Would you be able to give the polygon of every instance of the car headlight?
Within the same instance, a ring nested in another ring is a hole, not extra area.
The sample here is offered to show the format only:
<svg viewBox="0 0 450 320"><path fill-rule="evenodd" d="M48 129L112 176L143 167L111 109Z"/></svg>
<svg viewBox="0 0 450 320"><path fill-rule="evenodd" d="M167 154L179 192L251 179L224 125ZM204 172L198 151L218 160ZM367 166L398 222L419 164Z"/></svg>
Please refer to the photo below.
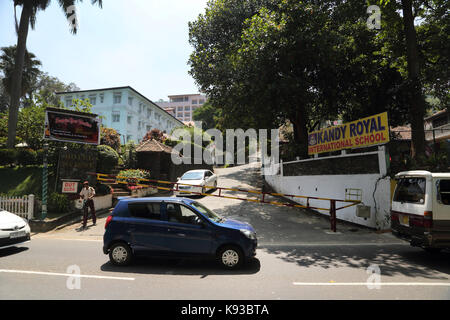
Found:
<svg viewBox="0 0 450 320"><path fill-rule="evenodd" d="M243 234L248 238L254 240L256 240L256 233L246 229L240 229L240 232Z"/></svg>

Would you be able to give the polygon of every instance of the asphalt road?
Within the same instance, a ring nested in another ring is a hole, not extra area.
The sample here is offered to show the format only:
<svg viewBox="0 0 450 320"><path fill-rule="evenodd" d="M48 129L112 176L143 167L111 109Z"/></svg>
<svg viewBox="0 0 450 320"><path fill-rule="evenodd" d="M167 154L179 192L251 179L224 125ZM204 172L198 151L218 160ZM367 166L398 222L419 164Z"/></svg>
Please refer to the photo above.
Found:
<svg viewBox="0 0 450 320"><path fill-rule="evenodd" d="M206 300L210 299L231 300L366 299L372 300L419 299L450 299L450 252L432 255L413 247L385 233L379 234L371 230L342 223L337 224L338 233L329 232L329 219L297 208L281 207L213 197L203 197L198 200L225 217L248 221L254 226L258 234L259 246L257 257L242 269L237 271L224 270L212 261L141 259L127 267L116 267L110 264L107 256L102 253L102 237L105 217L98 219L97 226L92 226L86 231L78 230L79 224L69 224L51 232L34 235L29 243L17 248L0 250L0 299L123 299ZM216 170L219 174L219 185L249 188L261 188L261 183L257 168L248 166Z"/></svg>

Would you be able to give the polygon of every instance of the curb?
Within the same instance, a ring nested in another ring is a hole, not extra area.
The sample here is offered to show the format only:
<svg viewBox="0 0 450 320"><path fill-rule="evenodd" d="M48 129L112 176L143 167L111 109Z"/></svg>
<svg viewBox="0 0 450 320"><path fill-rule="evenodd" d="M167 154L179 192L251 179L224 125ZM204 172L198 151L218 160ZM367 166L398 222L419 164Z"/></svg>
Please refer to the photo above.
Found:
<svg viewBox="0 0 450 320"><path fill-rule="evenodd" d="M32 233L36 234L37 233L44 233L52 230L58 227L63 225L67 225L73 222L75 223L81 221L83 215L81 211L75 211L65 214L60 217L49 220L42 220L32 219L28 221ZM102 209L95 212L98 218L99 216L109 212L110 209ZM76 222L73 221L76 220Z"/></svg>

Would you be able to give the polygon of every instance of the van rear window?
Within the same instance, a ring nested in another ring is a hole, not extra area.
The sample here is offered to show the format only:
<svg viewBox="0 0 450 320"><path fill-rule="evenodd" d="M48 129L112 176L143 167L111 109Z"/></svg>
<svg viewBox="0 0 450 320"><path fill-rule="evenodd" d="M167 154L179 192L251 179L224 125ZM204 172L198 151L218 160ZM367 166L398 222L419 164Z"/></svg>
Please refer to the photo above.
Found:
<svg viewBox="0 0 450 320"><path fill-rule="evenodd" d="M400 178L395 191L393 201L397 202L418 203L423 204L425 199L425 190L426 182L425 178Z"/></svg>

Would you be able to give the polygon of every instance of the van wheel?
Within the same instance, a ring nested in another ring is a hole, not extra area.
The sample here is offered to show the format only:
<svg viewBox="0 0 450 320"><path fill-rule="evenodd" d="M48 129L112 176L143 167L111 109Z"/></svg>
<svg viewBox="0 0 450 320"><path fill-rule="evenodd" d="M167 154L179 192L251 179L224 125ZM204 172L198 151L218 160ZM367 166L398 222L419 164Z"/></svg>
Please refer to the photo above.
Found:
<svg viewBox="0 0 450 320"><path fill-rule="evenodd" d="M441 248L437 248L427 247L428 248L423 248L425 251L431 254L439 254L442 250Z"/></svg>
<svg viewBox="0 0 450 320"><path fill-rule="evenodd" d="M110 260L114 265L121 266L129 265L132 259L132 252L130 247L125 243L120 242L122 243L116 243L110 248L109 255Z"/></svg>
<svg viewBox="0 0 450 320"><path fill-rule="evenodd" d="M241 249L236 246L233 246L229 245L231 246L226 246L222 248L219 252L217 257L219 261L222 266L228 269L237 269L241 267L243 265L244 261L244 256Z"/></svg>

